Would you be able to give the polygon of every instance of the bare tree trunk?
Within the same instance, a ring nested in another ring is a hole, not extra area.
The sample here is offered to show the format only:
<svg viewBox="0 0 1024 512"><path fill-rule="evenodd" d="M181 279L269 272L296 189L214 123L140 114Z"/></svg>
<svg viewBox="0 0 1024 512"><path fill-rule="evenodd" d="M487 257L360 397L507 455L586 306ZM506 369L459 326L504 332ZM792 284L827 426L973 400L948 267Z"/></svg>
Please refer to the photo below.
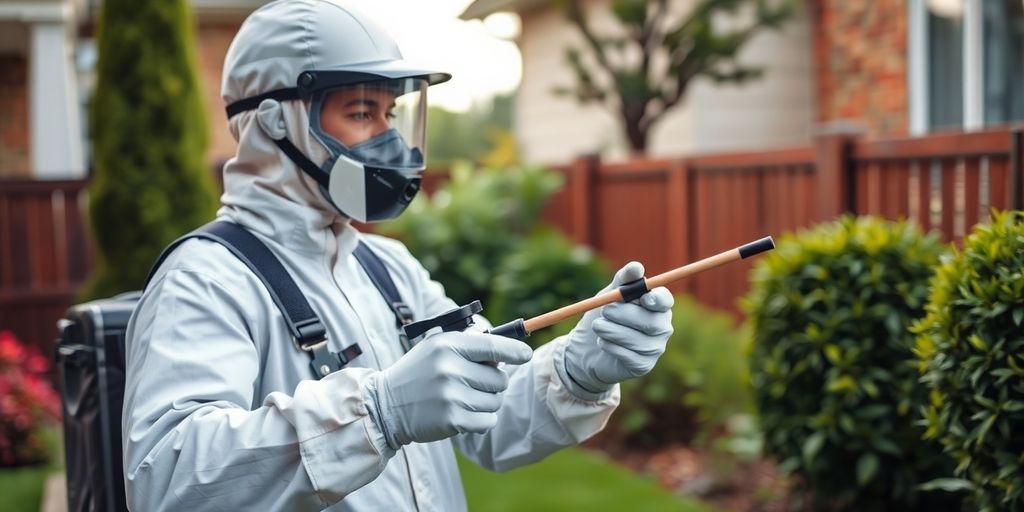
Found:
<svg viewBox="0 0 1024 512"><path fill-rule="evenodd" d="M637 156L646 153L648 138L648 132L649 124L644 122L643 116L646 109L646 101L625 105L621 110L621 115L625 132L630 145L631 154Z"/></svg>
<svg viewBox="0 0 1024 512"><path fill-rule="evenodd" d="M625 123L627 139L630 145L630 152L632 156L640 156L646 153L648 141L648 130L639 126L639 123Z"/></svg>

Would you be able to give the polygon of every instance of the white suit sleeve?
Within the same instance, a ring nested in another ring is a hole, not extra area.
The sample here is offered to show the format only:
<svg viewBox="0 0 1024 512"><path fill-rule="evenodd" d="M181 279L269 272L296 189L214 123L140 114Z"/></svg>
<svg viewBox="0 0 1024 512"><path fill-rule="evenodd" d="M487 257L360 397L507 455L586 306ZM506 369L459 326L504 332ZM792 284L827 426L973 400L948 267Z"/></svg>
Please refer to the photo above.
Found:
<svg viewBox="0 0 1024 512"><path fill-rule="evenodd" d="M619 385L615 386L612 391L594 401L580 399L566 388L556 370L556 365L563 364L566 337L561 337L537 349L531 361L523 365L503 367L510 373L509 386L504 395L496 426L485 434L465 434L453 437L453 442L467 457L482 467L495 471L504 471L538 461L562 448L580 443L603 429L619 402Z"/></svg>
<svg viewBox="0 0 1024 512"><path fill-rule="evenodd" d="M173 269L153 281L140 302L128 329L126 383L123 423L124 471L129 508L138 511L179 510L282 510L324 508L377 477L393 454L368 416L361 394L361 384L373 369L345 369L319 381L305 380L290 395L274 392L264 398L255 396L261 363L251 329L260 324L245 316L260 314L238 301L245 293L231 292L211 277L191 270Z"/></svg>
<svg viewBox="0 0 1024 512"><path fill-rule="evenodd" d="M462 434L452 438L453 443L469 458L481 466L494 471L502 471L538 461L562 448L580 443L603 429L620 400L618 384L609 392L592 400L583 400L566 388L556 368L563 363L566 338L562 336L536 350L531 361L521 366L503 366L510 377L509 387L505 392L496 427L484 434ZM417 264L420 298L426 319L444 312L456 305L444 293L443 285L431 280L426 270ZM477 323L482 327L491 326L482 317Z"/></svg>

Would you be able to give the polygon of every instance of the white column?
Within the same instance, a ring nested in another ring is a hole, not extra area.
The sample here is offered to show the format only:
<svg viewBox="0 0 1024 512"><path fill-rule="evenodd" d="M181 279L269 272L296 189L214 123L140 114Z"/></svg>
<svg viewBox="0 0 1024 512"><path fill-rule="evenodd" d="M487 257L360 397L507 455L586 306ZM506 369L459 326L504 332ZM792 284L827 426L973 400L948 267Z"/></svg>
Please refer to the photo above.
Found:
<svg viewBox="0 0 1024 512"><path fill-rule="evenodd" d="M963 76L964 82L963 95L963 126L965 131L979 130L984 124L984 74L983 19L982 0L966 0L963 19L964 23L963 42Z"/></svg>
<svg viewBox="0 0 1024 512"><path fill-rule="evenodd" d="M72 46L65 20L72 21L62 15L61 19L35 19L31 25L31 39L29 84L30 130L32 169L36 178L57 179L79 177L84 175L81 146L82 142L76 79L73 69Z"/></svg>
<svg viewBox="0 0 1024 512"><path fill-rule="evenodd" d="M909 133L916 136L925 134L928 130L928 109L929 93L927 85L928 69L928 53L927 49L928 39L927 8L924 0L911 0L907 2L909 26L908 35L908 85L909 107Z"/></svg>

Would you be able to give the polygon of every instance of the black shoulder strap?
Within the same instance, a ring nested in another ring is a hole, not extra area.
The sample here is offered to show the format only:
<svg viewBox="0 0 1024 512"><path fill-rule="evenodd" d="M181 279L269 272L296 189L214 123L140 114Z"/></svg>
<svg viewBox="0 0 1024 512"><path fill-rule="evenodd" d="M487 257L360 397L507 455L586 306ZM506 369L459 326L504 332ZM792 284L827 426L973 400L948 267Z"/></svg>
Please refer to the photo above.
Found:
<svg viewBox="0 0 1024 512"><path fill-rule="evenodd" d="M361 240L353 252L354 256L366 272L369 278L384 298L395 315L396 319L396 324L400 327L410 324L415 319L411 309L402 299L383 261ZM400 330L399 340L404 351L408 352L412 348L404 330Z"/></svg>
<svg viewBox="0 0 1024 512"><path fill-rule="evenodd" d="M290 332L300 346L308 346L323 340L326 332L325 328L294 281L280 262L261 241L245 229L234 223L220 221L207 224L173 242L162 254L154 266L146 282L147 287L153 274L169 254L185 241L191 238L202 238L220 243L247 266L263 282L275 303L284 316Z"/></svg>
<svg viewBox="0 0 1024 512"><path fill-rule="evenodd" d="M337 353L328 352L326 346L326 329L293 279L277 258L261 241L244 228L231 222L216 221L205 225L175 241L166 248L154 265L146 281L147 286L156 271L170 253L186 240L193 238L201 238L220 243L247 266L264 284L285 319L289 330L297 347L311 353L313 372L320 378L339 369L362 352L356 343Z"/></svg>
<svg viewBox="0 0 1024 512"><path fill-rule="evenodd" d="M364 269L375 286L385 298L396 317L397 324L401 326L412 322L414 318L411 309L402 299L384 263L368 245L360 241L354 251L354 255Z"/></svg>

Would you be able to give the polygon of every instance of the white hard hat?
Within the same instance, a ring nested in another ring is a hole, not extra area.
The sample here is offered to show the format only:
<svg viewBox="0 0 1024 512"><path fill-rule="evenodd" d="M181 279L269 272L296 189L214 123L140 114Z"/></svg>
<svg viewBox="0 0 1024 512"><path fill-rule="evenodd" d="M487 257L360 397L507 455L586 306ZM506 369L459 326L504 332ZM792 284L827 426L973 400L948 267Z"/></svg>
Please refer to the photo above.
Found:
<svg viewBox="0 0 1024 512"><path fill-rule="evenodd" d="M375 22L352 8L353 3L336 0L276 0L261 7L248 16L229 47L225 60L221 92L226 105L277 90L297 87L300 74L306 71L341 71L366 74L366 79L423 78L431 85L449 80L452 75L423 68L405 61L395 41Z"/></svg>

